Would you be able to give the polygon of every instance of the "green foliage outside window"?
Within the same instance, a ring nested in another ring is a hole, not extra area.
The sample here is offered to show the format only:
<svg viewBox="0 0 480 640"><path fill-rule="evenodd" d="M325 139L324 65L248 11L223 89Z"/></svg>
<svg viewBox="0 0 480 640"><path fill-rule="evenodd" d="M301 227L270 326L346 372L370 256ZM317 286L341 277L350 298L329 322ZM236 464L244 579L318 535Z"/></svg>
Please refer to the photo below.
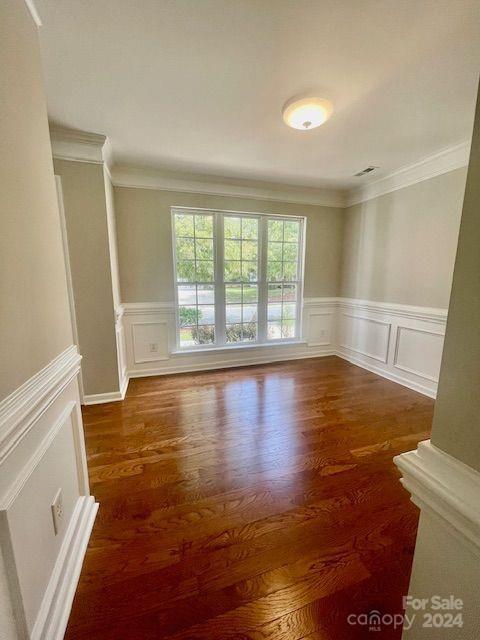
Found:
<svg viewBox="0 0 480 640"><path fill-rule="evenodd" d="M201 318L202 314L201 310L195 308L181 307L179 310L179 315L180 327L184 327L189 326L196 325Z"/></svg>

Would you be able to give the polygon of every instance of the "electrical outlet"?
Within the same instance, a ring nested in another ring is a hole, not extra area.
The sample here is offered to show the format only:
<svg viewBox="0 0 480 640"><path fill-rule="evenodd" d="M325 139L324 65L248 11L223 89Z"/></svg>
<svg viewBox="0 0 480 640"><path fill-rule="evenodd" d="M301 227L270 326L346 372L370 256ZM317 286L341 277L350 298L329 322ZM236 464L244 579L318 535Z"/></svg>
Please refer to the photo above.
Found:
<svg viewBox="0 0 480 640"><path fill-rule="evenodd" d="M61 529L63 525L64 516L63 503L63 498L62 489L60 488L57 492L52 502L51 506L53 522L54 530L56 536Z"/></svg>
<svg viewBox="0 0 480 640"><path fill-rule="evenodd" d="M151 353L157 353L158 351L158 343L150 343L149 348Z"/></svg>

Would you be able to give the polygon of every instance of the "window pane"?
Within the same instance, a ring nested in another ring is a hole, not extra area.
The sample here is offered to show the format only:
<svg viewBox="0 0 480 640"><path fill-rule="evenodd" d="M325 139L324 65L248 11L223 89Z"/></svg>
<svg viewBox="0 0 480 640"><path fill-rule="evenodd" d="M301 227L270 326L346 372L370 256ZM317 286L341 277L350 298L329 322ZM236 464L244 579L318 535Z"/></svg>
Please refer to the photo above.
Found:
<svg viewBox="0 0 480 640"><path fill-rule="evenodd" d="M268 261L282 261L282 243L278 242L268 242Z"/></svg>
<svg viewBox="0 0 480 640"><path fill-rule="evenodd" d="M177 280L181 282L195 282L195 263L192 261L181 260L177 262Z"/></svg>
<svg viewBox="0 0 480 640"><path fill-rule="evenodd" d="M196 285L182 285L178 287L178 301L179 305L196 305Z"/></svg>
<svg viewBox="0 0 480 640"><path fill-rule="evenodd" d="M225 293L226 303L233 303L237 302L238 303L242 301L242 285L227 285L225 289Z"/></svg>
<svg viewBox="0 0 480 640"><path fill-rule="evenodd" d="M299 221L285 221L284 228L284 238L285 242L298 242L299 236Z"/></svg>
<svg viewBox="0 0 480 640"><path fill-rule="evenodd" d="M279 339L282 337L281 326L281 322L279 321L277 322L268 322L267 335L269 340L270 339Z"/></svg>
<svg viewBox="0 0 480 640"><path fill-rule="evenodd" d="M202 238L213 238L213 215L203 215L195 214L195 236Z"/></svg>
<svg viewBox="0 0 480 640"><path fill-rule="evenodd" d="M242 218L242 239L256 239L258 236L258 220L250 218Z"/></svg>
<svg viewBox="0 0 480 640"><path fill-rule="evenodd" d="M282 316L284 320L287 319L292 319L294 320L296 316L296 304L294 303L284 303L283 305L283 309Z"/></svg>
<svg viewBox="0 0 480 640"><path fill-rule="evenodd" d="M269 304L268 305L268 320L270 321L277 320L281 320L282 316L282 307L281 303L271 303Z"/></svg>
<svg viewBox="0 0 480 640"><path fill-rule="evenodd" d="M282 246L284 247L283 252L283 260L288 261L296 261L297 259L297 246L299 245L292 243L286 243Z"/></svg>
<svg viewBox="0 0 480 640"><path fill-rule="evenodd" d="M242 324L231 324L226 326L226 338L229 343L241 342L242 338Z"/></svg>
<svg viewBox="0 0 480 640"><path fill-rule="evenodd" d="M268 220L268 241L283 241L283 221L279 220Z"/></svg>
<svg viewBox="0 0 480 640"><path fill-rule="evenodd" d="M198 285L197 288L198 304L214 304L214 285Z"/></svg>
<svg viewBox="0 0 480 640"><path fill-rule="evenodd" d="M296 285L285 284L284 286L283 284L283 300L286 301L295 301L296 299Z"/></svg>
<svg viewBox="0 0 480 640"><path fill-rule="evenodd" d="M241 281L241 261L225 261L224 265L225 267L225 281Z"/></svg>
<svg viewBox="0 0 480 640"><path fill-rule="evenodd" d="M175 214L175 232L177 237L183 236L194 237L194 232L193 215Z"/></svg>
<svg viewBox="0 0 480 640"><path fill-rule="evenodd" d="M243 302L245 303L252 302L256 302L258 299L258 285L243 284Z"/></svg>
<svg viewBox="0 0 480 640"><path fill-rule="evenodd" d="M241 256L241 242L237 240L225 240L224 250L225 256L225 260L240 260Z"/></svg>
<svg viewBox="0 0 480 640"><path fill-rule="evenodd" d="M178 238L176 245L176 251L177 259L182 260L194 260L195 257L194 240L189 238Z"/></svg>
<svg viewBox="0 0 480 640"><path fill-rule="evenodd" d="M252 282L257 281L258 275L257 262L250 262L242 261L242 281L248 281Z"/></svg>
<svg viewBox="0 0 480 640"><path fill-rule="evenodd" d="M241 239L241 222L240 218L236 218L228 216L224 217L224 234L225 238L232 238Z"/></svg>
<svg viewBox="0 0 480 640"><path fill-rule="evenodd" d="M197 282L214 282L214 265L213 261L196 261L196 278Z"/></svg>
<svg viewBox="0 0 480 640"><path fill-rule="evenodd" d="M296 280L297 272L297 263L295 262L284 262L283 267L283 273L284 279L288 281L295 280Z"/></svg>
<svg viewBox="0 0 480 640"><path fill-rule="evenodd" d="M208 305L198 306L198 325L207 325L214 324L215 320L215 307Z"/></svg>
<svg viewBox="0 0 480 640"><path fill-rule="evenodd" d="M284 320L282 324L282 338L294 338L295 336L295 324L293 320Z"/></svg>
<svg viewBox="0 0 480 640"><path fill-rule="evenodd" d="M257 324L254 322L251 322L242 324L242 341L246 342L249 341L253 341L257 340Z"/></svg>
<svg viewBox="0 0 480 640"><path fill-rule="evenodd" d="M193 326L197 324L198 316L197 306L184 306L179 308L179 321L180 327L185 327L189 326L189 327Z"/></svg>
<svg viewBox="0 0 480 640"><path fill-rule="evenodd" d="M246 304L248 305L243 305L243 316L242 318L244 323L247 322L247 323L256 322L258 313L257 310L257 304Z"/></svg>
<svg viewBox="0 0 480 640"><path fill-rule="evenodd" d="M209 239L196 239L195 242L196 256L197 260L213 260L214 256L213 255L213 240Z"/></svg>
<svg viewBox="0 0 480 640"><path fill-rule="evenodd" d="M215 339L215 328L212 324L211 326L206 325L204 326L200 326L192 330L192 334L195 344L210 344L214 343Z"/></svg>
<svg viewBox="0 0 480 640"><path fill-rule="evenodd" d="M240 323L242 320L242 305L226 305L226 323Z"/></svg>
<svg viewBox="0 0 480 640"><path fill-rule="evenodd" d="M267 266L267 277L269 281L282 281L282 262L269 262Z"/></svg>
<svg viewBox="0 0 480 640"><path fill-rule="evenodd" d="M271 302L277 301L282 299L282 285L280 284L269 284L268 287L268 301Z"/></svg>
<svg viewBox="0 0 480 640"><path fill-rule="evenodd" d="M179 334L180 338L180 346L183 347L193 346L198 343L196 343L193 337L192 332L193 331L191 327L187 328L180 328Z"/></svg>
<svg viewBox="0 0 480 640"><path fill-rule="evenodd" d="M257 261L257 241L242 241L242 260Z"/></svg>

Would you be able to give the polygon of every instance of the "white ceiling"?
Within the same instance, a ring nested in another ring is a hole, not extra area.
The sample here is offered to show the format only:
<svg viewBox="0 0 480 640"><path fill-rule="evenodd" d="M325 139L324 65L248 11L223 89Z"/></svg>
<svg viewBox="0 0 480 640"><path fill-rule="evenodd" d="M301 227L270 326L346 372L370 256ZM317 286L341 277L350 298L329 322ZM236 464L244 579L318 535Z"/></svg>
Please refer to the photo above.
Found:
<svg viewBox="0 0 480 640"><path fill-rule="evenodd" d="M147 165L160 168L311 186L348 188L359 184L353 174L373 163L381 168L371 176L377 178L470 137L480 64L480 2L476 0L35 0L43 25L40 30L50 117L59 124L109 136L116 162ZM305 92L332 100L335 110L329 122L308 133L287 128L282 121L281 108L287 99Z"/></svg>

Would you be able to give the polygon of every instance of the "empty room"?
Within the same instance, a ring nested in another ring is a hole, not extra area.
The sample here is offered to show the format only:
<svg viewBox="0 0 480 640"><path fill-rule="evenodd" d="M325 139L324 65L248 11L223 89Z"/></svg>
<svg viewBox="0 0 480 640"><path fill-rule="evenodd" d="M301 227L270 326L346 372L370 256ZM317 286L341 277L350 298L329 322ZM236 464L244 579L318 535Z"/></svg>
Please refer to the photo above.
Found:
<svg viewBox="0 0 480 640"><path fill-rule="evenodd" d="M0 4L0 214L0 640L478 640L480 633L480 109L477 102L480 65L480 3L475 0L2 0Z"/></svg>

